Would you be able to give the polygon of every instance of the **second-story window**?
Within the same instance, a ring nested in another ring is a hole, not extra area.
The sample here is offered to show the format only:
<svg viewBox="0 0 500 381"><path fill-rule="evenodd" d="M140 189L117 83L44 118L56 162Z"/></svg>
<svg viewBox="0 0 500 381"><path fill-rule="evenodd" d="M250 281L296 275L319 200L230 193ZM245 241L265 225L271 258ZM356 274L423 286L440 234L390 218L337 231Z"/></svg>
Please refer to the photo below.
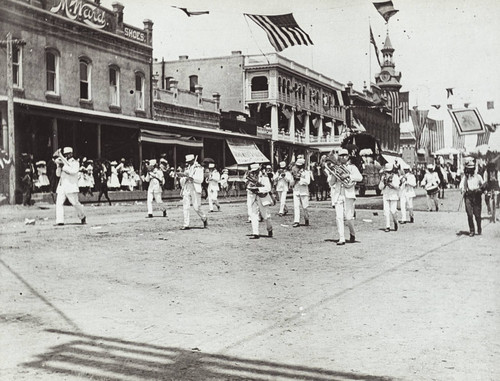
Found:
<svg viewBox="0 0 500 381"><path fill-rule="evenodd" d="M135 86L136 106L135 104L136 109L140 110L144 110L145 109L144 104L144 75L141 73L136 73L135 78Z"/></svg>
<svg viewBox="0 0 500 381"><path fill-rule="evenodd" d="M80 59L79 63L80 69L80 99L87 100L91 100L91 64L89 60L85 59Z"/></svg>
<svg viewBox="0 0 500 381"><path fill-rule="evenodd" d="M13 46L13 83L15 87L17 87L21 88L22 86L22 48L19 46Z"/></svg>
<svg viewBox="0 0 500 381"><path fill-rule="evenodd" d="M119 76L120 72L119 72L118 68L113 66L109 68L109 78L110 100L110 105L120 107L119 90L120 79Z"/></svg>
<svg viewBox="0 0 500 381"><path fill-rule="evenodd" d="M198 85L198 76L194 75L190 75L189 78L190 92L195 92L195 86Z"/></svg>
<svg viewBox="0 0 500 381"><path fill-rule="evenodd" d="M56 52L52 51L46 51L46 88L47 92L58 94L59 92L59 56Z"/></svg>

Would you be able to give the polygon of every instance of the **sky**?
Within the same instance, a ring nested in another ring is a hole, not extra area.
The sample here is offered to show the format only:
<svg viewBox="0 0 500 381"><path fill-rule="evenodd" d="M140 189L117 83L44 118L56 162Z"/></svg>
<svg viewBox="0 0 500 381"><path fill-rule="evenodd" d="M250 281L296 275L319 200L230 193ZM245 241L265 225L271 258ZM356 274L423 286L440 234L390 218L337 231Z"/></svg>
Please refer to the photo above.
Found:
<svg viewBox="0 0 500 381"><path fill-rule="evenodd" d="M371 25L379 51L382 47L388 30L394 50L395 69L402 73L402 91L410 91L410 105L428 109L433 104L445 105L450 103L459 109L465 103L478 108L486 122L500 123L500 21L500 0L393 0L394 7L399 10L387 23L378 13L370 0L176 0L119 0L124 6L124 22L136 26L141 26L144 19L153 20L153 54L156 59L175 60L181 55L197 58L231 55L231 51L241 50L244 55L275 53L264 31L243 15L244 13L271 15L292 12L297 22L311 37L314 46L293 46L282 51L281 55L345 84L351 80L355 89L361 91L365 82L374 82L374 76L379 70L374 51L369 41L369 26ZM171 6L185 7L192 11L210 11L208 15L188 17L180 10ZM495 110L486 110L486 101L494 101ZM110 9L112 0L103 0L101 4ZM446 88L453 88L453 97L447 98Z"/></svg>

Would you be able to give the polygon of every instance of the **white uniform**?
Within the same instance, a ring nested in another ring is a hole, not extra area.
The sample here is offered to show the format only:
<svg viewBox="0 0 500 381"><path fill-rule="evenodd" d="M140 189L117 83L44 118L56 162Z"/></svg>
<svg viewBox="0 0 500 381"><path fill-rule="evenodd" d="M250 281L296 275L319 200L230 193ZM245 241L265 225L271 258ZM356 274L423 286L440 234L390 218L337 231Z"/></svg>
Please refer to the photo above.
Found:
<svg viewBox="0 0 500 381"><path fill-rule="evenodd" d="M182 187L181 194L183 198L184 227L189 227L190 221L190 212L189 210L192 203L193 208L203 221L206 221L206 217L201 208L201 203L202 183L204 179L204 168L196 162L193 164L186 167L184 174L192 178L192 181L188 181L187 177L183 177L179 180Z"/></svg>
<svg viewBox="0 0 500 381"><path fill-rule="evenodd" d="M402 184L400 190L400 206L402 218L403 223L407 221L407 207L409 211L410 217L413 217L413 200L416 196L415 192L415 188L417 184L415 175L408 171L402 178Z"/></svg>
<svg viewBox="0 0 500 381"><path fill-rule="evenodd" d="M219 171L218 173L217 169L213 169L210 173L209 177L208 178L208 185L207 189L209 206L210 211L214 211L213 205L215 204L219 210L220 206L218 202L219 182L221 177Z"/></svg>
<svg viewBox="0 0 500 381"><path fill-rule="evenodd" d="M379 185L379 189L381 189L383 197L383 206L386 225L386 229L390 228L390 222L392 218L396 227L397 225L397 203L399 199L400 177L396 174L392 174L392 182L386 186L382 180ZM386 173L386 176L391 175Z"/></svg>
<svg viewBox="0 0 500 381"><path fill-rule="evenodd" d="M304 215L306 226L309 222L309 215L307 209L309 205L309 186L311 179L311 175L310 171L301 168L300 173L300 178L295 181L293 189L294 211L294 223L297 224L300 222L300 206L302 205L304 211Z"/></svg>
<svg viewBox="0 0 500 381"><path fill-rule="evenodd" d="M259 235L259 218L260 220L259 211L266 223L266 227L268 232L272 231L271 216L269 208L272 204L272 199L269 194L265 197L261 197L257 194L251 191L247 191L247 200L249 207L250 218L252 226L252 233L255 237ZM267 193L271 192L271 183L268 176L259 172L258 181L262 186L258 188L258 193Z"/></svg>
<svg viewBox="0 0 500 381"><path fill-rule="evenodd" d="M351 237L355 235L354 225L353 225L356 195L355 192L355 183L363 180L362 175L357 167L351 164L346 164L345 167L350 173L350 179L352 183L352 186L346 186L334 176L329 173L327 179L329 186L330 184L332 206L335 206L337 228L339 236L339 243L345 242L345 236L344 219L349 229Z"/></svg>
<svg viewBox="0 0 500 381"><path fill-rule="evenodd" d="M280 202L279 214L284 214L286 206L286 199L290 184L293 182L293 178L290 172L284 169L276 172L273 179L276 185L276 192L278 193Z"/></svg>
<svg viewBox="0 0 500 381"><path fill-rule="evenodd" d="M58 167L55 174L61 177L60 178L56 192L57 196L56 201L56 224L64 224L64 203L66 199L76 208L78 218L83 219L85 215L82 204L80 203L78 198L79 190L78 184L79 162L73 158L69 158L62 168Z"/></svg>
<svg viewBox="0 0 500 381"><path fill-rule="evenodd" d="M148 172L145 179L149 184L147 194L147 203L148 215L153 215L153 199L157 202L155 203L162 205L162 210L164 211L167 209L163 206L162 195L162 187L164 183L164 177L163 173L159 168L155 167L153 170Z"/></svg>

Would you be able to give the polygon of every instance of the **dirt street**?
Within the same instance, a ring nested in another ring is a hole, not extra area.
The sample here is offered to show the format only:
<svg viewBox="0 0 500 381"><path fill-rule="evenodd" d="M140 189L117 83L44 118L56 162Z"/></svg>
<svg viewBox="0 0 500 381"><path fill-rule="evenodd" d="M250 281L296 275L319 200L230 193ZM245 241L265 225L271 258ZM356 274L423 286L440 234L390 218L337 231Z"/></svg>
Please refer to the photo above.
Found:
<svg viewBox="0 0 500 381"><path fill-rule="evenodd" d="M324 239L336 238L335 215L329 201L311 203L311 227L292 228L293 216L276 217L277 205L273 209L274 237L250 241L245 203L223 203L221 212L210 213L207 230L191 209L192 230L181 231L182 211L180 202L169 202L167 218L146 218L146 203L105 206L85 206L88 224L79 226L74 209L66 207L66 226L56 227L54 206L0 207L0 380L141 380L413 380L500 380L500 223L490 223L483 204L483 235L471 238L461 233L468 230L464 208L457 212L460 196L457 190L448 190L439 212L426 212L425 197L416 198L416 223L401 225L398 232L385 233L380 197L358 198L356 219L357 243L340 246ZM25 219L36 221L25 225Z"/></svg>

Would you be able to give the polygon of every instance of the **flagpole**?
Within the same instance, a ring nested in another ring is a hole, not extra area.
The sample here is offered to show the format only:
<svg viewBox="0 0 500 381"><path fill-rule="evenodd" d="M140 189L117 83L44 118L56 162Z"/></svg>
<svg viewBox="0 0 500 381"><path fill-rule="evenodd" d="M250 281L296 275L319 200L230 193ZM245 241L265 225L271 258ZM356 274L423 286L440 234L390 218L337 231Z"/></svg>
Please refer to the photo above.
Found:
<svg viewBox="0 0 500 381"><path fill-rule="evenodd" d="M370 35L369 42L369 74L368 89L371 90L371 49L372 51L371 44L371 38L370 34L371 30L371 26L370 17L368 17L369 21L369 37Z"/></svg>

